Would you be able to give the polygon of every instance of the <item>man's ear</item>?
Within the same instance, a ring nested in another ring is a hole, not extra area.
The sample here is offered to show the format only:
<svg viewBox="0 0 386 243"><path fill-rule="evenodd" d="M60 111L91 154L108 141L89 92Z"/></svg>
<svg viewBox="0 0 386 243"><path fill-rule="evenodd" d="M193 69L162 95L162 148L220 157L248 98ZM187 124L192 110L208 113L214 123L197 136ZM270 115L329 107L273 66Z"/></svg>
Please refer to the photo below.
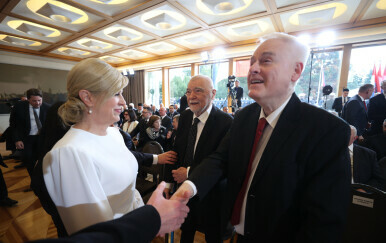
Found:
<svg viewBox="0 0 386 243"><path fill-rule="evenodd" d="M216 89L212 89L212 93L213 97L212 95L212 100L216 99L215 98L216 93Z"/></svg>
<svg viewBox="0 0 386 243"><path fill-rule="evenodd" d="M80 98L87 107L92 107L94 104L94 98L91 93L87 90L80 90L79 92L79 96Z"/></svg>
<svg viewBox="0 0 386 243"><path fill-rule="evenodd" d="M303 63L301 62L296 62L294 67L294 71L291 77L291 81L296 82L300 77L303 70Z"/></svg>

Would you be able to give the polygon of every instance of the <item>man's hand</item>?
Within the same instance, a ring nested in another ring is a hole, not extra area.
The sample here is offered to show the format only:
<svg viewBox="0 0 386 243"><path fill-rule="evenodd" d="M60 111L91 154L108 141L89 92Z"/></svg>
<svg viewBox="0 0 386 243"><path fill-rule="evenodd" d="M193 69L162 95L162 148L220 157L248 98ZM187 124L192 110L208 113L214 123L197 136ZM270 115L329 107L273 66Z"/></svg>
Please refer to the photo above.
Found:
<svg viewBox="0 0 386 243"><path fill-rule="evenodd" d="M150 198L147 204L155 207L159 214L161 219L161 226L158 235L162 236L166 233L168 233L177 229L181 226L189 211L189 208L185 204L180 201L176 200L166 200L162 194L165 188L166 182L161 182Z"/></svg>
<svg viewBox="0 0 386 243"><path fill-rule="evenodd" d="M185 181L187 178L187 168L183 167L181 167L176 170L172 170L172 174L174 179L177 183L181 183Z"/></svg>
<svg viewBox="0 0 386 243"><path fill-rule="evenodd" d="M189 184L187 183L183 183L179 188L173 195L171 198L171 200L176 200L182 202L186 204L193 195L193 190Z"/></svg>
<svg viewBox="0 0 386 243"><path fill-rule="evenodd" d="M134 145L134 146L138 146L138 142L139 143L137 139L132 139L132 141Z"/></svg>
<svg viewBox="0 0 386 243"><path fill-rule="evenodd" d="M174 164L177 160L177 153L173 151L169 151L158 155L158 164Z"/></svg>
<svg viewBox="0 0 386 243"><path fill-rule="evenodd" d="M22 141L18 141L15 143L16 149L21 149L19 150L24 149L24 143Z"/></svg>
<svg viewBox="0 0 386 243"><path fill-rule="evenodd" d="M172 134L172 131L168 131L166 137L168 139L170 139Z"/></svg>
<svg viewBox="0 0 386 243"><path fill-rule="evenodd" d="M358 139L358 141L363 141L364 139L364 137L363 136L359 136Z"/></svg>

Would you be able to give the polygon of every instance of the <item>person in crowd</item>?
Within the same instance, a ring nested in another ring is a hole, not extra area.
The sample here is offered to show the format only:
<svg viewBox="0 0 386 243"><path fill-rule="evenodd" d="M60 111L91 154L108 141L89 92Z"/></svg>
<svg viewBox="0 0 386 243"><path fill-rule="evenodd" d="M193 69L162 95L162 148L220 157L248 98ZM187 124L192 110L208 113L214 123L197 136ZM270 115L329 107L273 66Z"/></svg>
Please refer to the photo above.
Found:
<svg viewBox="0 0 386 243"><path fill-rule="evenodd" d="M355 183L366 184L381 190L384 190L384 185L386 178L384 178L381 171L377 161L376 154L373 150L354 144L354 142L357 138L357 132L354 126L350 125L351 131L351 135L349 143L349 151L351 160L352 182Z"/></svg>
<svg viewBox="0 0 386 243"><path fill-rule="evenodd" d="M341 97L339 97L335 98L334 102L332 106L332 110L333 109L337 112L338 112L339 117L343 116L342 115L342 110L344 106L348 101L351 97L348 97L349 91L349 89L347 88L343 88L343 92Z"/></svg>
<svg viewBox="0 0 386 243"><path fill-rule="evenodd" d="M172 120L167 114L166 108L164 107L160 107L159 111L159 115L161 119L161 125L167 129L167 131L173 130L172 129Z"/></svg>
<svg viewBox="0 0 386 243"><path fill-rule="evenodd" d="M159 116L159 112L155 105L151 105L152 114L155 115Z"/></svg>
<svg viewBox="0 0 386 243"><path fill-rule="evenodd" d="M294 92L295 84L300 77L308 58L309 48L295 37L282 33L272 33L261 38L260 43L251 58L249 72L247 76L249 95L256 102L244 108L237 113L231 127L215 152L202 161L172 197L188 192L191 196L195 195L202 199L223 176L228 179L226 194L223 204L223 223L230 219L235 228L238 242L338 242L344 229L350 197L350 160L347 147L350 136L350 129L347 123L324 110L301 102Z"/></svg>
<svg viewBox="0 0 386 243"><path fill-rule="evenodd" d="M185 93L180 99L180 105L179 109L176 110L181 114L182 112L188 108L187 97Z"/></svg>
<svg viewBox="0 0 386 243"><path fill-rule="evenodd" d="M122 130L130 134L135 128L138 124L137 118L135 114L134 110L125 110L124 113L125 118L125 122L123 123Z"/></svg>
<svg viewBox="0 0 386 243"><path fill-rule="evenodd" d="M147 142L151 141L155 141L159 143L163 148L165 150L166 141L167 129L161 125L161 119L160 117L156 115L152 115L149 119L147 129L146 127L145 135L142 137L136 142L134 142L137 148L140 152Z"/></svg>
<svg viewBox="0 0 386 243"><path fill-rule="evenodd" d="M243 97L243 88L238 85L240 85L240 81L236 79L235 81L235 85L234 89L236 96L235 94L235 99L237 106L237 108L241 108L242 106L241 100Z"/></svg>
<svg viewBox="0 0 386 243"><path fill-rule="evenodd" d="M139 140L144 140L144 138L146 134L146 130L148 126L148 123L149 119L152 115L152 113L151 108L147 107L144 107L142 113L142 118L139 122L137 126L131 131L130 135L133 139L134 140L133 142L136 143L135 141L137 141L137 136L139 133Z"/></svg>
<svg viewBox="0 0 386 243"><path fill-rule="evenodd" d="M189 210L185 204L175 200L166 200L162 195L165 183L161 182L148 201L147 205L136 209L128 213L117 219L112 220L95 224L77 232L68 237L55 239L49 239L33 241L35 243L55 243L64 242L68 243L73 242L73 243L77 242L81 243L88 242L96 243L109 242L130 242L145 243L149 242L157 235L163 235L179 228L187 214ZM152 221L152 225L148 223Z"/></svg>
<svg viewBox="0 0 386 243"><path fill-rule="evenodd" d="M173 119L172 125L173 129L168 131L166 138L166 146L165 151L170 151L174 147L176 134L177 133L179 120L180 115L178 114L174 116Z"/></svg>
<svg viewBox="0 0 386 243"><path fill-rule="evenodd" d="M129 103L128 108L126 109L130 109L134 111L135 113L137 110L134 105L134 103Z"/></svg>
<svg viewBox="0 0 386 243"><path fill-rule="evenodd" d="M226 114L213 105L213 101L217 92L213 87L213 82L209 77L201 75L196 75L189 81L186 93L189 109L184 111L180 116L178 128L175 140L175 145L173 149L177 153L178 161L175 166L167 166L175 168L172 171L166 170L165 180L170 183L174 182L180 184L184 182L190 173L194 172L196 168L202 161L206 157L215 151L220 142L230 128L232 121L232 117L228 114ZM181 228L181 243L194 242L195 232L200 229L205 233L205 238L207 242L222 242L222 229L220 225L221 214L219 205L225 188L226 181L222 180L216 186L201 202L197 197L189 201L188 205L190 209L188 216ZM168 189L165 192L168 198L169 191Z"/></svg>
<svg viewBox="0 0 386 243"><path fill-rule="evenodd" d="M138 120L139 121L142 117L141 118L143 109L143 105L142 103L138 103L137 109L136 112L136 116Z"/></svg>
<svg viewBox="0 0 386 243"><path fill-rule="evenodd" d="M370 126L368 118L366 100L370 98L374 90L374 86L371 84L363 84L359 89L358 94L351 98L345 105L342 112L342 118L347 121L351 125L352 125L357 129L358 139L359 142L362 142L367 134L366 135L367 130Z"/></svg>
<svg viewBox="0 0 386 243"><path fill-rule="evenodd" d="M71 234L93 224L117 218L143 205L142 198L135 188L135 184L138 168L138 163L134 156L126 147L122 137L118 130L109 126L113 123L117 122L125 102L122 96L122 90L128 83L128 79L110 65L97 58L90 58L80 62L71 69L67 77L67 88L68 100L59 108L58 113L66 125L74 124L44 157L42 167L44 182L50 197L54 203L67 232Z"/></svg>
<svg viewBox="0 0 386 243"><path fill-rule="evenodd" d="M381 84L381 85L383 92L371 98L370 98L369 102L368 115L369 120L371 123L371 129L369 133L371 135L382 134L382 126L383 122L386 118L386 80L383 80Z"/></svg>
<svg viewBox="0 0 386 243"><path fill-rule="evenodd" d="M176 110L174 106L175 105L171 105L170 104L169 109L168 115L172 120L174 116L179 114Z"/></svg>
<svg viewBox="0 0 386 243"><path fill-rule="evenodd" d="M223 112L228 113L229 113L229 109L228 106L224 106L223 108Z"/></svg>
<svg viewBox="0 0 386 243"><path fill-rule="evenodd" d="M377 156L377 160L380 161L382 158L386 157L386 118L383 122L382 129L383 129L383 133L370 136L365 140L365 142L364 146L376 152Z"/></svg>
<svg viewBox="0 0 386 243"><path fill-rule="evenodd" d="M15 105L11 113L10 120L10 125L12 128L14 142L17 150L23 150L22 164L15 166L15 168L26 167L29 174L31 175L33 168L38 157L38 147L39 135L41 128L44 123L46 115L49 105L43 102L42 91L38 89L33 88L26 91L28 101L20 101Z"/></svg>
<svg viewBox="0 0 386 243"><path fill-rule="evenodd" d="M14 206L19 202L8 197L8 191L3 175L1 168L0 169L0 206L6 207L10 207ZM6 168L8 167L3 161L2 155L0 153L0 165Z"/></svg>

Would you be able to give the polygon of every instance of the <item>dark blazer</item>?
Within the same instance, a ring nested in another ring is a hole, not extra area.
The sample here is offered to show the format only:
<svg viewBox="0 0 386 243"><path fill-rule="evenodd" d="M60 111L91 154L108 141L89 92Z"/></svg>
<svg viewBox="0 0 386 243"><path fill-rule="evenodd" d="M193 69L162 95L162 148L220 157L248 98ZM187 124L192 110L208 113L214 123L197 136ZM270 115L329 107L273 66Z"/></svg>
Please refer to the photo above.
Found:
<svg viewBox="0 0 386 243"><path fill-rule="evenodd" d="M136 209L117 219L92 225L66 238L50 239L34 241L35 243L40 242L45 243L49 242L56 243L73 243L77 242L81 243L86 242L95 243L99 243L109 242L113 243L118 242L125 242L148 243L156 236L161 226L161 221L158 211L152 206L146 205Z"/></svg>
<svg viewBox="0 0 386 243"><path fill-rule="evenodd" d="M167 129L167 131L171 130L172 128L172 119L167 115L166 114L164 118L163 119L160 115L161 121L161 125Z"/></svg>
<svg viewBox="0 0 386 243"><path fill-rule="evenodd" d="M345 105L343 109L342 118L348 122L349 124L354 126L357 130L357 135L359 136L363 136L366 130L367 125L368 123L368 119L367 112L363 103L360 96L356 95L350 99Z"/></svg>
<svg viewBox="0 0 386 243"><path fill-rule="evenodd" d="M130 135L133 139L139 132L140 134L140 135L139 139L143 139L146 133L146 128L148 127L147 122L145 119L141 119L136 127L131 131Z"/></svg>
<svg viewBox="0 0 386 243"><path fill-rule="evenodd" d="M187 97L185 93L180 99L180 109L179 107L178 111L180 114L188 108Z"/></svg>
<svg viewBox="0 0 386 243"><path fill-rule="evenodd" d="M349 141L350 129L347 123L323 110L301 102L294 93L281 115L263 153L248 193L246 208L245 231L244 236L247 242L256 242L257 238L260 242L338 242L345 224L349 202L351 178L350 167L350 160L347 146ZM224 213L225 219L229 219L238 194L242 185L247 168L261 108L257 103L253 103L236 114L232 127L215 152L202 162L188 178L196 185L199 197L203 197L218 180L222 176L226 176L228 180L227 195Z"/></svg>
<svg viewBox="0 0 386 243"><path fill-rule="evenodd" d="M15 142L20 141L24 141L24 140L29 134L31 127L29 109L29 102L27 101L21 101L23 102L18 102L13 108L10 120L11 125L13 133L13 141ZM45 120L47 112L50 106L46 103L42 103L40 107L39 119L43 125Z"/></svg>
<svg viewBox="0 0 386 243"><path fill-rule="evenodd" d="M383 122L386 118L386 100L384 95L383 93L375 96L370 99L369 103L368 112L368 116L369 120L371 123L371 127L370 134L373 135L382 133L382 128Z"/></svg>
<svg viewBox="0 0 386 243"><path fill-rule="evenodd" d="M377 154L377 159L378 161L382 159L384 157L386 157L386 134L381 133L373 136L368 137L366 141L365 142L365 146L370 149L376 152Z"/></svg>
<svg viewBox="0 0 386 243"><path fill-rule="evenodd" d="M372 186L381 190L385 190L384 189L385 178L383 176L377 161L376 154L375 152L371 150L361 146L353 144L353 174L354 182L357 183L366 184Z"/></svg>
<svg viewBox="0 0 386 243"><path fill-rule="evenodd" d="M337 112L338 112L339 116L342 116L342 108L343 110L342 99L343 97L342 96L340 97L335 98L333 103L332 108L333 109ZM347 97L349 101L350 98L351 97Z"/></svg>

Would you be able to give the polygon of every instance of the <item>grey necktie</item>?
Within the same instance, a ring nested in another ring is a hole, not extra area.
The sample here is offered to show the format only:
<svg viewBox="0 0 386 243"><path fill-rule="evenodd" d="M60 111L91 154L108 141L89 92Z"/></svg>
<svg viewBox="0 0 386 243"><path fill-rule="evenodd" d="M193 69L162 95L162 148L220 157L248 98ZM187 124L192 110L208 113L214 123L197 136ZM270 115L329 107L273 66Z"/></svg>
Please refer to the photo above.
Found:
<svg viewBox="0 0 386 243"><path fill-rule="evenodd" d="M40 129L41 131L42 126L41 122L37 113L37 109L33 108L34 117L37 125L38 131L38 133L40 133Z"/></svg>

